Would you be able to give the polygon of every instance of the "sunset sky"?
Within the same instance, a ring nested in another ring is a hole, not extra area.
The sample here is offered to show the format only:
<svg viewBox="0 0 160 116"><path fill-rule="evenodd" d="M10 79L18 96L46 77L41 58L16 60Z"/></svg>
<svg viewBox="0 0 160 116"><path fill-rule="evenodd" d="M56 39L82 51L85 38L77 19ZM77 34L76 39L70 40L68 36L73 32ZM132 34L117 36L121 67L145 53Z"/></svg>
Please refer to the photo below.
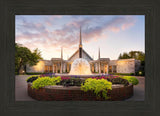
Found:
<svg viewBox="0 0 160 116"><path fill-rule="evenodd" d="M41 52L43 59L49 60L52 58L60 58L61 54L61 47L63 47L63 57L65 60L71 56L78 48L79 44L79 37L80 25L82 29L82 38L83 48L90 56L96 60L98 57L98 48L100 48L101 54L101 58L109 58L113 60L117 59L120 53L127 52L132 50L145 51L145 15L16 15L16 35L15 42L27 47L31 50L38 48Z"/></svg>

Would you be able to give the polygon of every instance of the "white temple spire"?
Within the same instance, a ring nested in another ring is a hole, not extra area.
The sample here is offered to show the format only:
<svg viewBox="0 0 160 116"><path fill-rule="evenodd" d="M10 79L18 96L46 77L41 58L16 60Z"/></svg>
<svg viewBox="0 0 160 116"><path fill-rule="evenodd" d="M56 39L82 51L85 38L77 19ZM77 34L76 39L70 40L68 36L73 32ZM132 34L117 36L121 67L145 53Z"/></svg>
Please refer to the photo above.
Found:
<svg viewBox="0 0 160 116"><path fill-rule="evenodd" d="M99 47L98 59L100 60L100 49Z"/></svg>
<svg viewBox="0 0 160 116"><path fill-rule="evenodd" d="M80 40L79 47L82 47L82 41L81 30L81 26L80 29Z"/></svg>
<svg viewBox="0 0 160 116"><path fill-rule="evenodd" d="M80 28L80 37L79 50L79 58L82 58L82 41L81 30L81 26Z"/></svg>
<svg viewBox="0 0 160 116"><path fill-rule="evenodd" d="M61 58L63 61L63 47L61 47Z"/></svg>
<svg viewBox="0 0 160 116"><path fill-rule="evenodd" d="M62 64L63 58L63 47L61 47L61 68L60 73L63 73L63 62Z"/></svg>
<svg viewBox="0 0 160 116"><path fill-rule="evenodd" d="M100 49L99 47L98 59L99 69L99 73L101 73L100 62Z"/></svg>

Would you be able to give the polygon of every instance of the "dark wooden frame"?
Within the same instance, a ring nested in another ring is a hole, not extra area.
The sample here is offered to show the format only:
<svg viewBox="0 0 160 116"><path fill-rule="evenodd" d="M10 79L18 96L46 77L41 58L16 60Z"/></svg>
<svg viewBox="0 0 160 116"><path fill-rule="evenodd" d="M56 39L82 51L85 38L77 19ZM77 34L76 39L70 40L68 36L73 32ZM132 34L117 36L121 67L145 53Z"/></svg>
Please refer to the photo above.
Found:
<svg viewBox="0 0 160 116"><path fill-rule="evenodd" d="M142 0L144 1L136 0L94 0L90 1L80 0L82 1L76 0L0 0L0 39L1 54L0 57L1 64L0 83L0 115L3 116L7 115L10 116L40 116L45 115L49 116L62 115L82 115L101 116L106 115L110 116L117 115L141 116L160 115L159 106L160 108L160 70L159 72L160 67L159 58L160 60L159 44L160 32L158 32L160 29L160 24L159 22L160 18L159 13L160 15L160 0L151 1L153 0ZM77 102L73 101L65 102L63 101L44 102L31 102L23 101L25 102L20 102L15 101L15 88L14 59L15 27L15 15L43 15L56 15L54 14L62 15L89 15L119 15L145 15L145 44L146 62L145 69L146 73L145 92L145 101L123 102L125 101L112 102L88 101L81 101Z"/></svg>

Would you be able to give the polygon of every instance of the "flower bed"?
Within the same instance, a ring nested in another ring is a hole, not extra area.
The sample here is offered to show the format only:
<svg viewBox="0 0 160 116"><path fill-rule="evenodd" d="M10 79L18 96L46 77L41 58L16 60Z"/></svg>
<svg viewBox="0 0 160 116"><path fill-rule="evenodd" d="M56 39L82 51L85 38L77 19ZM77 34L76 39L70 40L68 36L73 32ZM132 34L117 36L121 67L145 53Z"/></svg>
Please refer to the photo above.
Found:
<svg viewBox="0 0 160 116"><path fill-rule="evenodd" d="M73 100L123 100L128 98L132 96L133 94L133 85L134 85L138 84L138 80L134 77L128 76L130 77L124 76L122 77L110 75L105 75L101 76L84 78L76 77L70 76L72 77L67 77L59 76L57 77L49 75L45 75L36 76L38 75L33 75L26 80L28 83L28 95L35 99L40 100L60 100L64 101Z"/></svg>
<svg viewBox="0 0 160 116"><path fill-rule="evenodd" d="M53 86L49 86L43 87L39 89L32 89L32 83L28 83L28 95L34 99L42 101L71 101L69 100L76 101L102 101L106 100L113 101L117 101L124 100L133 96L133 85L131 84L127 85L129 86L120 85L114 84L116 85L112 85L112 90L108 90L107 95L110 98L106 99L102 97L97 97L97 96L93 91L89 91L85 92L82 90L81 91L81 87L77 86L72 86L66 87L57 85Z"/></svg>

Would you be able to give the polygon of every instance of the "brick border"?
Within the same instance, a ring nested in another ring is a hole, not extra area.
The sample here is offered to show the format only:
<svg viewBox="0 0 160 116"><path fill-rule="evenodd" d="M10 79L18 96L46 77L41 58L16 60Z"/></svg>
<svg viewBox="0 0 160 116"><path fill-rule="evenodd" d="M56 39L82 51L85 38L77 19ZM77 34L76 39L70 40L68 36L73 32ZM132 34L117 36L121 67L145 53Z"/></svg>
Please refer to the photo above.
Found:
<svg viewBox="0 0 160 116"><path fill-rule="evenodd" d="M105 99L103 98L97 98L95 94L91 91L85 92L81 90L80 91L80 87L71 87L53 86L48 86L43 88L37 89L32 89L31 87L31 83L28 83L28 95L34 99L41 101L105 101ZM120 101L124 100L133 96L133 85L131 85L124 87L125 86L115 87L114 86L111 88L113 89L108 91L108 96L110 96L110 99L107 99L107 101Z"/></svg>

